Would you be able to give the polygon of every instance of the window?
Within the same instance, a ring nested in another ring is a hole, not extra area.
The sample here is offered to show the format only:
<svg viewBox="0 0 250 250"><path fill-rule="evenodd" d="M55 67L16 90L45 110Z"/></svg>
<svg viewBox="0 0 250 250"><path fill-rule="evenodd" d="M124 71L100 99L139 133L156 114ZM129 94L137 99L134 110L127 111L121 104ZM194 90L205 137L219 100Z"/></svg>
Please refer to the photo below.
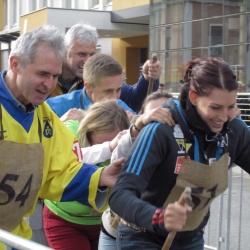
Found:
<svg viewBox="0 0 250 250"><path fill-rule="evenodd" d="M222 45L223 33L223 26L220 24L211 24L210 27L210 43L209 54L210 56L221 57L222 55L222 47L217 45Z"/></svg>
<svg viewBox="0 0 250 250"><path fill-rule="evenodd" d="M112 0L104 0L103 3L104 1L104 6L108 5L112 5Z"/></svg>
<svg viewBox="0 0 250 250"><path fill-rule="evenodd" d="M37 2L35 1L30 1L30 12L37 10Z"/></svg>
<svg viewBox="0 0 250 250"><path fill-rule="evenodd" d="M100 7L100 5L99 0L91 0L93 1L90 0L89 5L91 10L92 9L99 9Z"/></svg>
<svg viewBox="0 0 250 250"><path fill-rule="evenodd" d="M48 1L44 0L39 1L41 2L41 8L43 8L47 6L47 2Z"/></svg>
<svg viewBox="0 0 250 250"><path fill-rule="evenodd" d="M73 1L66 0L62 0L62 8L64 8L71 9L71 5L72 3L71 2Z"/></svg>

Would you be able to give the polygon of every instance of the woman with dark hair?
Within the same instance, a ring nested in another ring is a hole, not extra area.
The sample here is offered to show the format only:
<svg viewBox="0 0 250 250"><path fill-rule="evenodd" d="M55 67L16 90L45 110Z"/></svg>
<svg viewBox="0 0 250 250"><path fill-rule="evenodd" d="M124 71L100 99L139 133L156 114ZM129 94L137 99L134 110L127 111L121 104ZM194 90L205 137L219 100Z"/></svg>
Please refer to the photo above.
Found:
<svg viewBox="0 0 250 250"><path fill-rule="evenodd" d="M203 230L209 218L209 207L214 198L220 194L226 189L228 184L227 175L228 170L234 162L250 174L250 136L249 129L243 121L237 118L233 120L229 119L234 116L238 84L235 76L229 65L222 59L213 57L205 59L197 58L187 63L183 70L184 82L180 95L180 100L170 99L164 106L170 109L176 124L171 126L154 122L144 127L136 139L129 152L118 180L112 192L110 200L110 208L122 218L118 228L118 249L161 249L170 231L177 231L176 236L173 241L171 249L186 250L204 250ZM191 188L192 201L188 201L183 207L176 202L187 185Z"/></svg>

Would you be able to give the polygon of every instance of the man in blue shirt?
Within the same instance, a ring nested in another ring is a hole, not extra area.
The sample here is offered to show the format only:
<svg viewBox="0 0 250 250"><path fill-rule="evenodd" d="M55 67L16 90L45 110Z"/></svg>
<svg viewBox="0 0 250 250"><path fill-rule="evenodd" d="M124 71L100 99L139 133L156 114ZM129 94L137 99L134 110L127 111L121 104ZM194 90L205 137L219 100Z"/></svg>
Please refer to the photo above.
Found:
<svg viewBox="0 0 250 250"><path fill-rule="evenodd" d="M82 23L78 23L73 26L69 29L65 35L65 45L66 45L63 65L62 66L62 74L58 77L58 81L56 86L50 96L53 97L84 88L83 87L83 81L82 77L84 66L86 62L90 57L96 53L96 48L98 37L97 33L96 28L90 25ZM142 68L142 72L137 83L132 86L127 84L123 82L122 86L120 99L124 101L127 105L137 112L140 111L141 106L143 101L146 96L149 83L149 77L156 81L153 87L153 91L156 91L158 89L159 81L158 79L161 73L161 69L160 62L158 61L154 63L147 59Z"/></svg>
<svg viewBox="0 0 250 250"><path fill-rule="evenodd" d="M96 54L89 58L84 67L83 78L85 79L84 86L83 90L77 90L70 93L47 99L47 102L59 117L63 115L68 111L73 108L83 109L86 110L91 104L104 99L117 99L120 106L132 113L136 113L132 109L127 106L120 98L123 80L123 70L120 64L112 57L108 55L102 54Z"/></svg>

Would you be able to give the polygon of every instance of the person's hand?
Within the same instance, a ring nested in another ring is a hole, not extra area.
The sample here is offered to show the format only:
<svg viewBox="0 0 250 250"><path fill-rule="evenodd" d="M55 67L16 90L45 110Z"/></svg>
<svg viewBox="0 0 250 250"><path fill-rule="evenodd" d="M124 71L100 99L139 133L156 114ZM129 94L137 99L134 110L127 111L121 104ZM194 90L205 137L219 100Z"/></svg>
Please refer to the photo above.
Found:
<svg viewBox="0 0 250 250"><path fill-rule="evenodd" d="M172 115L169 109L164 108L160 107L158 107L151 110L150 110L139 116L136 122L136 127L140 129L140 130L149 123L153 121L156 121L161 123L171 125L169 126L175 125L175 123L172 117Z"/></svg>
<svg viewBox="0 0 250 250"><path fill-rule="evenodd" d="M137 115L132 113L131 111L127 110L126 111L126 112L128 116L130 123L134 123L138 116Z"/></svg>
<svg viewBox="0 0 250 250"><path fill-rule="evenodd" d="M187 214L192 211L192 209L189 205L185 204L184 206L181 205L177 202L173 203L170 203L166 208L164 212L164 224L165 228L168 232L175 231L175 232L179 231L183 228L186 223L187 218Z"/></svg>
<svg viewBox="0 0 250 250"><path fill-rule="evenodd" d="M120 132L119 132L115 138L111 141L110 140L109 148L110 146L110 151L113 152L113 151L117 146L119 141L122 137L122 136L126 134L128 130L124 130Z"/></svg>
<svg viewBox="0 0 250 250"><path fill-rule="evenodd" d="M64 122L71 119L74 120L82 121L81 120L83 119L84 115L84 111L76 108L72 108L74 109L71 109L68 111L62 116L60 118L61 121Z"/></svg>
<svg viewBox="0 0 250 250"><path fill-rule="evenodd" d="M103 169L100 178L99 183L99 187L108 187L112 188L115 184L117 180L118 175L119 175L121 169L122 169L125 159L123 158L121 158L113 162L108 166L104 168Z"/></svg>
<svg viewBox="0 0 250 250"><path fill-rule="evenodd" d="M158 60L154 63L153 64L152 60L147 60L144 64L142 68L142 73L145 79L148 80L151 78L151 79L155 80L159 79L159 78L161 74L162 68L160 64L160 61Z"/></svg>
<svg viewBox="0 0 250 250"><path fill-rule="evenodd" d="M150 110L139 116L138 117L135 123L135 125L137 129L133 129L133 127L132 126L131 135L133 138L136 137L140 130L149 123L153 121L156 121L164 124L168 124L171 126L175 124L174 119L173 121L172 115L169 109L164 108L160 107L157 107L157 108Z"/></svg>
<svg viewBox="0 0 250 250"><path fill-rule="evenodd" d="M239 108L237 107L236 106L233 110L231 116L230 114L230 119L229 120L231 121L237 117L239 117L241 114L241 112Z"/></svg>

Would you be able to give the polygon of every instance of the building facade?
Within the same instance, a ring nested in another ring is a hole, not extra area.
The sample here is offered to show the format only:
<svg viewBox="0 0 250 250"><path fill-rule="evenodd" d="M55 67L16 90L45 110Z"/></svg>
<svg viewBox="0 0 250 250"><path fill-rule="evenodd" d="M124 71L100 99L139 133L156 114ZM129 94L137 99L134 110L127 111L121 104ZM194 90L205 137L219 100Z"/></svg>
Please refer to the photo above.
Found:
<svg viewBox="0 0 250 250"><path fill-rule="evenodd" d="M44 24L56 25L64 34L73 24L80 22L84 22L96 27L99 35L97 51L104 53L110 54L120 62L124 69L128 83L133 84L137 82L140 71L140 67L147 58L148 54L149 12L149 0L83 0L0 0L0 70L6 69L7 65L8 57L11 47L12 41L16 40L19 35L31 29Z"/></svg>
<svg viewBox="0 0 250 250"><path fill-rule="evenodd" d="M250 53L249 48L250 40L249 31L250 27L249 18L250 4L250 0L151 0L150 7L150 33L149 35L150 53L157 53L163 66L163 72L161 82L165 83L165 88L172 92L179 92L180 80L182 80L182 70L184 63L196 57L206 57L210 56L221 57L229 63L235 72L237 79L246 84L246 90L249 91L250 87L250 70Z"/></svg>
<svg viewBox="0 0 250 250"><path fill-rule="evenodd" d="M242 81L246 87L245 91L250 91L250 73L248 69L250 62L249 46L250 40L249 31L250 27L249 20L250 0L128 0L83 0L0 0L0 70L5 69L7 65L8 55L11 48L11 44L20 34L40 25L47 24L55 25L63 32L76 23L81 21L86 22L96 27L99 34L98 51L112 55L120 62L124 69L128 83L132 84L137 81L140 67L150 54L156 53L163 67L161 82L165 84L165 89L171 92L179 92L180 82L182 78L182 70L184 63L195 57L217 56L222 57L229 63L234 70L238 80Z"/></svg>

